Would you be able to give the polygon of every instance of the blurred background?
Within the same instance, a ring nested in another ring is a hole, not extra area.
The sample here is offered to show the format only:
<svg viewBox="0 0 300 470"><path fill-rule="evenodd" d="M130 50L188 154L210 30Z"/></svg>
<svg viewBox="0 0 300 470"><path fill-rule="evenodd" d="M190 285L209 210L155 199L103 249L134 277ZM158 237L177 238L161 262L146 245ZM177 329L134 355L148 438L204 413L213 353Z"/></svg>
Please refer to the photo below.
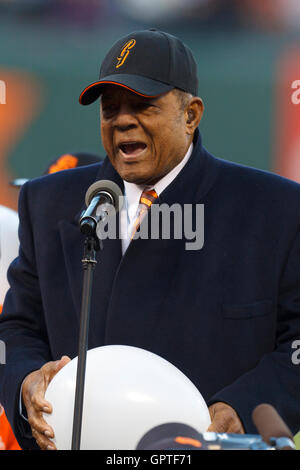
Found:
<svg viewBox="0 0 300 470"><path fill-rule="evenodd" d="M135 30L155 27L180 37L193 51L197 62L200 82L199 93L205 104L205 113L200 129L205 147L217 157L274 172L300 183L300 0L0 0L0 205L16 210L19 190L9 184L14 178L33 178L45 172L51 162L66 153L69 160L74 154L85 153L105 157L99 130L99 103L84 107L79 105L78 97L87 84L97 80L102 59L115 41ZM296 443L300 450L300 432ZM62 169L58 162L54 168ZM0 439L3 427L0 422Z"/></svg>
<svg viewBox="0 0 300 470"><path fill-rule="evenodd" d="M112 44L122 36L138 29L155 27L180 37L193 51L197 62L200 80L199 95L203 98L206 109L200 128L205 148L218 157L275 172L300 182L300 105L292 103L292 84L300 78L300 0L0 0L0 204L15 209L19 192L8 184L13 178L33 178L43 173L49 162L64 153L87 152L104 156L99 129L99 102L85 108L78 103L79 94L86 85L97 80L101 61Z"/></svg>

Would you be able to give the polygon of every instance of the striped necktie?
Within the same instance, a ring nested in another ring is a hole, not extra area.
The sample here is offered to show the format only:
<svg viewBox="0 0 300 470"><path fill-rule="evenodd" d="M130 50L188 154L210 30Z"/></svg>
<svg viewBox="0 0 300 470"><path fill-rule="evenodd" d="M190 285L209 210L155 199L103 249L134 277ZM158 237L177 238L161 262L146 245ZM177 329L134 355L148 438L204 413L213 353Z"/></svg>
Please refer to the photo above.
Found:
<svg viewBox="0 0 300 470"><path fill-rule="evenodd" d="M158 198L157 192L154 189L150 190L145 190L142 194L139 201L139 206L137 216L134 222L134 223L131 235L131 240L133 239L135 234L139 228L143 218L151 206L154 201Z"/></svg>

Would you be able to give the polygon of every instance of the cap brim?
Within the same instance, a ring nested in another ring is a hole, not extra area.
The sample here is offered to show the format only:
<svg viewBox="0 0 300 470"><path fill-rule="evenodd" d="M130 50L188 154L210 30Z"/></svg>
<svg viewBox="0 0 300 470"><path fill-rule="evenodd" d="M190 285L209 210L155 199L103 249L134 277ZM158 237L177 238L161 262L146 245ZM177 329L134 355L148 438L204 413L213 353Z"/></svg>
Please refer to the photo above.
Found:
<svg viewBox="0 0 300 470"><path fill-rule="evenodd" d="M123 87L139 95L149 98L156 97L173 89L174 87L170 85L138 75L118 74L107 76L96 82L91 84L84 89L79 98L80 104L85 105L91 104L99 98L102 92L103 86L110 84Z"/></svg>

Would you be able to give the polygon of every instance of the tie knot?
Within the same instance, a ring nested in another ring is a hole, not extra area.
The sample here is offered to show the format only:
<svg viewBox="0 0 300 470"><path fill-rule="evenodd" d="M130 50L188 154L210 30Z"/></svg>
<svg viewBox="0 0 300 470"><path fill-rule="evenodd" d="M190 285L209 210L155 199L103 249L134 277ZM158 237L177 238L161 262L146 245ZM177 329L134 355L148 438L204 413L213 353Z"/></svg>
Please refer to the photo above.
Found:
<svg viewBox="0 0 300 470"><path fill-rule="evenodd" d="M143 204L147 206L148 207L150 207L154 201L159 197L154 189L150 190L144 190L140 198L140 204Z"/></svg>

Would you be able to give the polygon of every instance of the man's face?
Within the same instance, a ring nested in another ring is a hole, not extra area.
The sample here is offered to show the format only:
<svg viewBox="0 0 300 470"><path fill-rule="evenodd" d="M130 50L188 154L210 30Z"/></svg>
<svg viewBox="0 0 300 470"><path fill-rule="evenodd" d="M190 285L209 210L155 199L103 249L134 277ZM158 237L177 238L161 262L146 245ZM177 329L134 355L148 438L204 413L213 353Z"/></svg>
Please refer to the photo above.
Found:
<svg viewBox="0 0 300 470"><path fill-rule="evenodd" d="M151 99L142 97L119 86L113 85L108 85L103 92L101 100L101 132L103 145L113 166L123 179L131 183L152 185L174 168L183 159L192 138L186 131L186 123L183 109L176 94L172 91L157 98Z"/></svg>

